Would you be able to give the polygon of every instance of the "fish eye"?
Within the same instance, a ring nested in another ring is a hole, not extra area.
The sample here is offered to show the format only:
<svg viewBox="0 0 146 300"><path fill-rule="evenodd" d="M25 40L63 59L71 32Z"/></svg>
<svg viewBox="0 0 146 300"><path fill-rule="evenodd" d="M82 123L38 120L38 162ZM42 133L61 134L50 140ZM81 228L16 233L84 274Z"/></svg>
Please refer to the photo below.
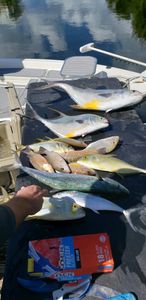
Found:
<svg viewBox="0 0 146 300"><path fill-rule="evenodd" d="M73 203L72 208L72 212L75 213L76 213L79 207L79 205L75 203Z"/></svg>

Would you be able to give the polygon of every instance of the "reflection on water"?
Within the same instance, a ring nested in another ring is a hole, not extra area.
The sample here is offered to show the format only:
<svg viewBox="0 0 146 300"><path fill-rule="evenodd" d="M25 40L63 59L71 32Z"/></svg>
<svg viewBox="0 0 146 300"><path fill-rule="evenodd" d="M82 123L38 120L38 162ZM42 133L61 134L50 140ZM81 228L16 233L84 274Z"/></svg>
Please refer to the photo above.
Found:
<svg viewBox="0 0 146 300"><path fill-rule="evenodd" d="M96 0L92 1L92 6L90 0L40 0L0 0L0 57L35 57L61 59L73 55L79 55L79 47L84 44L90 42L95 42L97 47L139 60L146 61L146 43L144 39L146 37L145 33L146 29L145 14L145 4L143 0ZM137 67L124 62L119 62L114 59L91 52L95 56L99 59L99 63L117 66L130 69L138 70Z"/></svg>
<svg viewBox="0 0 146 300"><path fill-rule="evenodd" d="M8 9L9 17L16 20L17 18L21 16L23 11L22 8L22 4L20 0L0 0L0 11L2 14L4 9Z"/></svg>
<svg viewBox="0 0 146 300"><path fill-rule="evenodd" d="M107 0L109 5L110 10L111 9L117 14L124 19L130 20L131 18L134 33L139 37L145 39L146 41L146 1L142 0L130 0L132 1L126 0Z"/></svg>

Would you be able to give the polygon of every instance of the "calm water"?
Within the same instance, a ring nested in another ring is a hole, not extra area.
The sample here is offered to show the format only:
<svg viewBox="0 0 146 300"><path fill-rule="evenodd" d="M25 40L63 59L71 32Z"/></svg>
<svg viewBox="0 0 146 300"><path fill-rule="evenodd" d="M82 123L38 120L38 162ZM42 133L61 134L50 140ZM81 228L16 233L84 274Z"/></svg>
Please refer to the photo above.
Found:
<svg viewBox="0 0 146 300"><path fill-rule="evenodd" d="M146 0L66 0L0 0L0 57L40 58L64 59L73 55L82 55L79 51L79 47L90 42L94 42L96 46L107 51L111 51L115 53L146 62ZM104 64L136 71L141 71L145 68L107 57L92 51L87 54L96 56L100 64ZM145 114L146 108L146 101L137 108L140 113L142 118L146 123L146 118Z"/></svg>
<svg viewBox="0 0 146 300"><path fill-rule="evenodd" d="M0 0L0 57L26 57L30 58L37 57L44 58L63 59L68 56L79 55L79 47L85 43L94 42L97 47L139 60L146 61L146 6L142 0L77 0ZM136 66L114 60L112 58L100 55L93 52L89 53L97 57L100 63L117 66L134 70L138 70Z"/></svg>

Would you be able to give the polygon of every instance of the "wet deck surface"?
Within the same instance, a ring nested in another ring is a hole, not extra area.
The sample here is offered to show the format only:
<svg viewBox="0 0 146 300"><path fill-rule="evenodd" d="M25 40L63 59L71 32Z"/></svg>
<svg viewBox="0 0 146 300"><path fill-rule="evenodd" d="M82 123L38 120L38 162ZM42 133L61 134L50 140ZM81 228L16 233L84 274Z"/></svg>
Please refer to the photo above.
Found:
<svg viewBox="0 0 146 300"><path fill-rule="evenodd" d="M59 222L48 222L38 221L24 222L18 230L9 247L9 258L7 262L5 281L4 286L8 286L3 299L46 299L49 294L39 294L29 292L18 285L17 280L17 276L27 278L27 273L26 269L28 241L32 239L46 238L60 236L94 233L105 232L109 234L115 266L113 273L95 275L94 278L98 284L104 285L122 292L133 292L137 295L139 300L145 299L146 291L146 266L145 262L146 244L146 214L144 210L139 213L134 213L132 217L133 223L138 227L140 232L135 233L127 223L123 215L111 212L102 212L98 215L88 210L87 209L86 218L77 221ZM146 168L146 129L134 109L130 109L108 114L108 118L111 124L109 128L85 137L85 140L94 140L114 135L119 135L121 144L114 152L118 157L136 166ZM50 104L52 108L56 108L69 114L78 114L82 112L74 111L69 106L74 103L67 95L60 90L52 89L39 92L33 89L41 84L31 85L28 91L28 99L39 114L47 118L57 115L46 109ZM146 176L142 174L124 177L119 177L118 175L106 173L106 175L118 181L129 189L131 195L117 198L113 197L111 200L126 209L146 203ZM28 144L34 142L36 138L45 136L54 137L53 133L37 121L27 119L24 124L23 135L23 143ZM22 173L17 180L17 190L23 185L27 185L37 181ZM92 80L87 82L80 81L78 84L82 86L86 85L96 87L98 82ZM23 163L28 166L28 161L23 157ZM26 114L30 114L29 109Z"/></svg>

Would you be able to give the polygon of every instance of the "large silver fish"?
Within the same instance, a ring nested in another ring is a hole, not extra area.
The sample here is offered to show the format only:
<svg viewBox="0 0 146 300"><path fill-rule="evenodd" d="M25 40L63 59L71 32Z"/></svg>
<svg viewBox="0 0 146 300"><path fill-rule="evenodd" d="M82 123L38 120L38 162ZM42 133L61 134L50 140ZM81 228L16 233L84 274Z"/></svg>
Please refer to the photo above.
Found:
<svg viewBox="0 0 146 300"><path fill-rule="evenodd" d="M87 135L87 134L109 126L109 123L107 119L103 117L92 114L85 114L73 116L62 114L62 116L54 119L48 120L38 115L32 107L28 101L29 106L33 112L35 118L45 125L48 128L56 134L57 136L70 138L72 137L83 136Z"/></svg>
<svg viewBox="0 0 146 300"><path fill-rule="evenodd" d="M16 164L11 167L11 170L14 169L20 168L29 175L48 186L59 190L74 190L90 192L97 192L103 194L108 194L112 195L114 194L119 195L123 193L129 194L129 191L122 185L118 182L109 178L104 178L101 180L96 177L92 176L82 175L73 174L59 173L50 173L43 171L41 171L26 167L23 166L19 160L19 156L16 156L17 161ZM0 172L2 172L4 168L0 168Z"/></svg>
<svg viewBox="0 0 146 300"><path fill-rule="evenodd" d="M54 195L53 194L53 198L62 199L66 199L66 201L69 201L74 200L76 204L77 204L82 207L91 209L92 211L96 212L101 210L102 211L114 211L118 212L123 213L127 220L129 224L132 228L134 231L138 231L138 228L133 224L130 216L133 213L140 210L146 210L146 206L144 206L144 205L138 208L134 208L126 210L112 202L104 198L87 193L80 192L74 191L64 191L66 192L61 192Z"/></svg>
<svg viewBox="0 0 146 300"><path fill-rule="evenodd" d="M80 207L76 206L74 200L70 199L70 201L66 201L66 199L59 199L51 197L43 197L43 205L40 211L33 215L28 216L27 219L38 219L54 221L72 220L81 218L85 217L86 214L84 209Z"/></svg>
<svg viewBox="0 0 146 300"><path fill-rule="evenodd" d="M109 112L110 111L133 105L135 105L142 101L143 97L144 97L143 94L137 91L133 92L128 90L123 89L105 90L99 90L88 88L84 88L86 89L76 87L69 84L63 83L53 83L49 84L48 83L48 87L59 87L66 91L69 95L73 101L74 100L77 104L77 107L83 109L96 110Z"/></svg>

